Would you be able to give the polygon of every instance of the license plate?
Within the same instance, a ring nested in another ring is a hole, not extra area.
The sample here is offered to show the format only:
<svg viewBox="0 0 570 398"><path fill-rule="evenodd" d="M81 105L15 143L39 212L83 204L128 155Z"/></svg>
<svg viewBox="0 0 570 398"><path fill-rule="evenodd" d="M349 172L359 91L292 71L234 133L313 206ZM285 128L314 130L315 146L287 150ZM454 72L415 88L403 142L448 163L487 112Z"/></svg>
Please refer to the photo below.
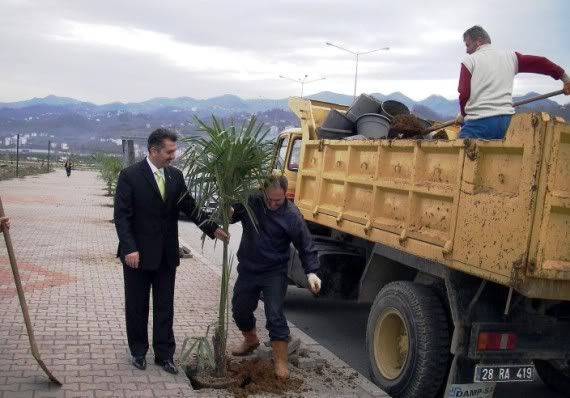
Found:
<svg viewBox="0 0 570 398"><path fill-rule="evenodd" d="M535 370L534 365L476 365L474 379L475 382L529 382L534 380Z"/></svg>

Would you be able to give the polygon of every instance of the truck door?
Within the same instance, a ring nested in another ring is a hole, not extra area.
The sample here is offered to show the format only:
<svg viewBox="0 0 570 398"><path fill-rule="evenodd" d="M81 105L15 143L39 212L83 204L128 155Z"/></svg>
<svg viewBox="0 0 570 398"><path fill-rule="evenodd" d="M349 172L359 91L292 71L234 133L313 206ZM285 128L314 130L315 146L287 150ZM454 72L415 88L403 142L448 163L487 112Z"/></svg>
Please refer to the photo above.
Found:
<svg viewBox="0 0 570 398"><path fill-rule="evenodd" d="M287 152L289 141L289 135L283 135L278 137L278 141L276 147L276 152L274 160L272 170L273 168L273 174L282 174L284 170Z"/></svg>
<svg viewBox="0 0 570 398"><path fill-rule="evenodd" d="M289 199L294 200L296 187L297 177L297 173L299 169L302 140L300 136L293 136L290 145L290 149L286 167L282 173L287 177L289 185L288 188L287 196Z"/></svg>

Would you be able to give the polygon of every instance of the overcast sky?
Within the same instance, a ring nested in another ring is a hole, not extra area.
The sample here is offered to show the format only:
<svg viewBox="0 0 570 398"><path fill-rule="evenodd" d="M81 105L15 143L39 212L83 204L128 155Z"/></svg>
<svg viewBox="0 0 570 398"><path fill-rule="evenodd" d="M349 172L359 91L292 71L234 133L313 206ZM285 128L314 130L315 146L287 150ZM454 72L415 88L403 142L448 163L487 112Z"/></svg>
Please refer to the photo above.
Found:
<svg viewBox="0 0 570 398"><path fill-rule="evenodd" d="M357 52L389 47L389 51L377 51L360 57L357 91L389 93L399 91L418 101L434 93L455 99L460 62L465 54L462 33L471 25L480 24L490 33L494 46L547 57L570 72L570 0L451 1L321 0L237 0L232 1L200 0L0 0L0 102L17 101L51 94L71 97L100 104L115 101L142 101L150 98L187 96L205 98L232 93L243 98L281 98L300 94L302 84L278 76L300 79L306 75L305 95L327 90L351 95L354 88L355 58L352 54L326 45L327 41ZM548 76L517 75L514 94L534 91L543 93L561 88L561 83ZM570 97L556 97L560 103L569 102Z"/></svg>

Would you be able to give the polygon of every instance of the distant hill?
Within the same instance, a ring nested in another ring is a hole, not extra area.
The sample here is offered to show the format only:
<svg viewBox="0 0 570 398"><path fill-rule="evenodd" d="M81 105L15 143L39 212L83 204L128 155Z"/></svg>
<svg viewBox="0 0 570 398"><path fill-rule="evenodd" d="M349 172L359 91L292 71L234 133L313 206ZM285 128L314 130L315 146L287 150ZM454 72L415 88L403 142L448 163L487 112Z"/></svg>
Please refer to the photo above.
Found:
<svg viewBox="0 0 570 398"><path fill-rule="evenodd" d="M190 97L167 98L159 97L136 103L125 103L117 102L100 105L64 97L51 95L44 98L34 98L29 100L9 103L0 103L0 138L12 136L17 133L41 133L58 137L92 137L119 137L123 135L146 135L157 127L175 128L184 134L191 134L196 132L193 119L195 115L206 120L213 114L222 118L242 121L255 114L268 125L280 130L285 127L298 124L298 120L288 107L288 99L243 99L234 95L226 95L205 99L197 99ZM456 99L449 100L441 96L433 95L416 102L399 91L389 94L371 93L382 102L388 99L400 101L405 104L420 117L431 120L448 120L454 118L458 111L459 105ZM539 110L570 119L568 104L563 106L549 99L546 99L520 107L517 111ZM308 98L347 105L352 104L353 96L325 91L307 97ZM538 95L537 93L529 93L515 100Z"/></svg>
<svg viewBox="0 0 570 398"><path fill-rule="evenodd" d="M459 109L459 100L449 100L441 96L433 95L423 100L418 102L417 105L420 105L435 112L440 115L445 119L451 118L458 113Z"/></svg>
<svg viewBox="0 0 570 398"><path fill-rule="evenodd" d="M418 103L412 107L411 112L415 115L422 119L434 121L443 120L449 120L453 118L450 116L442 115L435 112L432 109Z"/></svg>
<svg viewBox="0 0 570 398"><path fill-rule="evenodd" d="M350 105L353 101L353 96L341 94L326 91L311 95L307 97L307 98L340 104L345 105ZM370 95L374 97L380 101L389 100L387 99L394 100L404 103L408 108L412 108L416 103L415 101L410 98L399 92L396 92L386 95L379 93L371 93Z"/></svg>
<svg viewBox="0 0 570 398"><path fill-rule="evenodd" d="M56 110L58 108L40 108L44 107L59 107L63 110L84 113L120 112L143 113L149 113L168 110L173 111L189 111L201 114L215 113L224 115L236 112L249 112L254 113L276 108L287 109L288 99L244 99L230 94L206 99L197 99L190 97L183 97L173 98L159 97L136 103L126 103L116 102L102 105L98 105L69 98L52 95L42 98L34 98L29 100L9 103L0 103L0 109L21 109L28 108ZM382 101L389 99L400 101L411 109L417 105L421 105L440 115L456 115L459 106L457 98L450 100L438 95L432 95L420 101L415 101L400 92L395 92L390 94L374 93L369 94ZM347 105L352 104L353 96L327 91L307 96L307 98ZM548 98L522 107L524 109L557 110L562 106ZM523 96L514 98L515 101L539 95L538 93L530 92Z"/></svg>
<svg viewBox="0 0 570 398"><path fill-rule="evenodd" d="M5 108L14 108L12 109L23 108L38 105L53 105L57 106L60 105L64 106L69 105L74 105L81 104L81 101L76 100L71 98L63 97L59 97L54 95L50 95L43 98L33 98L29 100L22 101L9 103L0 103L0 109Z"/></svg>
<svg viewBox="0 0 570 398"><path fill-rule="evenodd" d="M400 92L396 92L386 95L384 95L380 93L373 93L372 95L377 98L381 101L389 100L393 100L398 101L406 105L407 107L411 109L416 103L417 102L413 100L402 93ZM437 113L437 110L433 110L436 111Z"/></svg>

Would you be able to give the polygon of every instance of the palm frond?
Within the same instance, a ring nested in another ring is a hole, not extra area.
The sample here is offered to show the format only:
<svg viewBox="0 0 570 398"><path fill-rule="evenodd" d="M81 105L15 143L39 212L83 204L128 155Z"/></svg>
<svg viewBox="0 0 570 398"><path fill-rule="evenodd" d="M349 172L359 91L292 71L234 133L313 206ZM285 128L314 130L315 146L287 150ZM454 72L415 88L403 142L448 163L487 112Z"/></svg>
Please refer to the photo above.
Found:
<svg viewBox="0 0 570 398"><path fill-rule="evenodd" d="M196 124L201 132L205 133L205 137L190 137L183 140L189 146L182 156L187 182L193 196L199 206L204 206L214 199L220 203L245 203L250 194L257 190L261 180L269 173L269 162L272 150L272 144L266 141L268 130L253 117L239 128L232 124L227 126L213 115L211 126L207 124L199 118L195 117ZM222 221L223 216L218 210L215 214L217 221Z"/></svg>

